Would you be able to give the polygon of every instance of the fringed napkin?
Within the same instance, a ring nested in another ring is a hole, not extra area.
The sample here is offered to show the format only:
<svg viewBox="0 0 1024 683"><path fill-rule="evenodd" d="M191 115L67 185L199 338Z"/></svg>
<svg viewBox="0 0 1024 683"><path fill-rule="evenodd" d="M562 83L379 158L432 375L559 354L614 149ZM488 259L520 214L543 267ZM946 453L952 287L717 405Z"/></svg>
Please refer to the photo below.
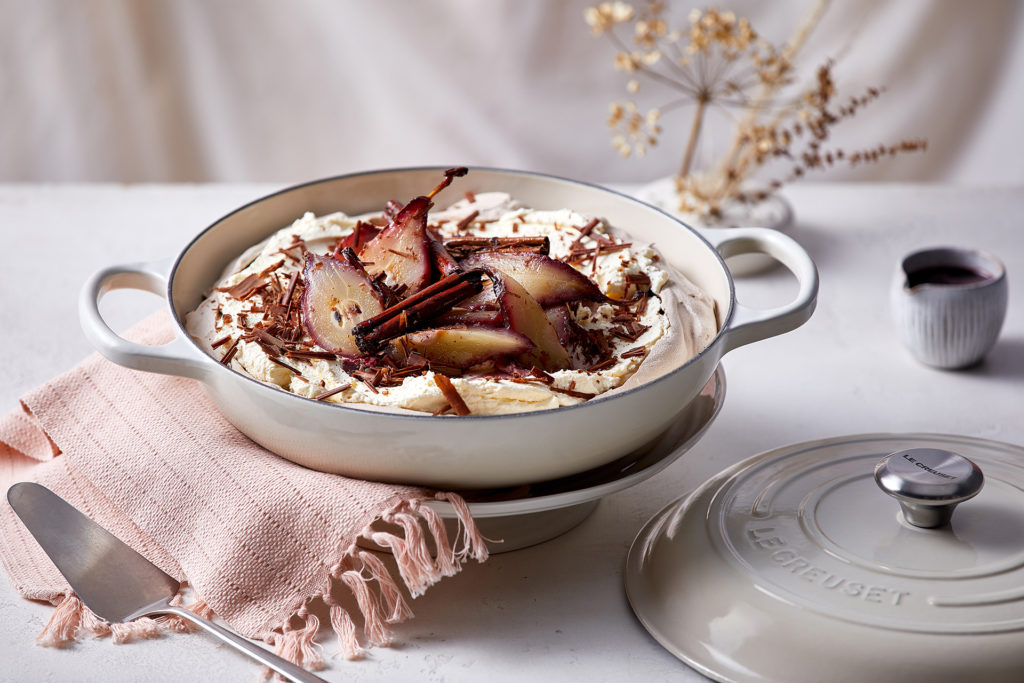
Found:
<svg viewBox="0 0 1024 683"><path fill-rule="evenodd" d="M391 625L411 616L400 582L414 598L442 577L454 575L468 558L485 561L488 551L460 497L425 489L367 482L312 471L278 458L246 438L220 415L194 381L126 370L94 354L79 366L24 396L21 407L0 420L0 483L5 491L15 481L32 480L45 484L181 582L186 580L200 600L190 608L207 615L213 611L240 633L272 644L278 653L314 671L324 666L315 638L321 626L316 614L327 615L344 656L357 657L363 644L388 644ZM58 647L84 634L111 635L116 642L157 635L162 630L189 630L178 618L140 619L127 624L106 624L83 606L7 504L0 515L0 561L19 592L26 598L49 601L57 607L38 642ZM145 344L164 344L174 335L167 315L159 313L125 336ZM423 502L436 498L450 502L461 517L458 538L449 539L440 517ZM393 559L359 548L357 539L366 539L391 550ZM402 531L394 534L370 529L380 519ZM433 557L428 549L430 540L438 550Z"/></svg>

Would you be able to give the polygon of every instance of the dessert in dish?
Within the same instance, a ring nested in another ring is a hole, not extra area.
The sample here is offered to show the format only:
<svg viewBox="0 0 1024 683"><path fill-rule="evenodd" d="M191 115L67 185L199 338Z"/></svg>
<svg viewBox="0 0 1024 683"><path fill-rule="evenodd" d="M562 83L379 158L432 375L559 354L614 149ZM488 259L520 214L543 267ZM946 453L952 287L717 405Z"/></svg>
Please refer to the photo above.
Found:
<svg viewBox="0 0 1024 683"><path fill-rule="evenodd" d="M652 246L633 243L599 218L580 215L571 209L539 210L522 206L503 192L469 193L443 211L433 212L433 197L465 169L451 169L433 192L402 205L392 200L382 212L357 216L335 213L319 217L308 213L241 255L185 322L188 333L213 357L254 378L308 398L370 408L456 415L517 413L577 404L643 377L640 371L660 348L671 347L672 358L685 360L701 350L718 331L711 299L679 273L671 273Z"/></svg>

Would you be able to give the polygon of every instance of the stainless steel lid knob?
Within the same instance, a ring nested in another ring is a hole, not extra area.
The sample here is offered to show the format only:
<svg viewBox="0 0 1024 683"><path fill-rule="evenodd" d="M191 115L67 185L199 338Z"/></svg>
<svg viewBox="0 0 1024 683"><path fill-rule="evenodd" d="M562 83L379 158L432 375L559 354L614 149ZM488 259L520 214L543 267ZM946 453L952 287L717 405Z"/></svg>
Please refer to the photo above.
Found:
<svg viewBox="0 0 1024 683"><path fill-rule="evenodd" d="M948 524L957 505L977 495L984 485L984 475L976 464L965 457L950 451L932 448L916 448L894 452L875 465L874 478L883 491L897 499L907 522L917 527L928 528L940 527Z"/></svg>

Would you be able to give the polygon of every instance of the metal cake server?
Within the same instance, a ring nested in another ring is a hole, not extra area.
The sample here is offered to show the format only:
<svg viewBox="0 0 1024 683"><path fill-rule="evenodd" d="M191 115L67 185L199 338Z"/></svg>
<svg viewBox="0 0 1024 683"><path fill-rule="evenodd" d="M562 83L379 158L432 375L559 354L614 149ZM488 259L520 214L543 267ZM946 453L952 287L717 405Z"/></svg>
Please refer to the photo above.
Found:
<svg viewBox="0 0 1024 683"><path fill-rule="evenodd" d="M178 591L181 584L44 486L29 481L12 485L7 494L9 503L84 604L100 617L111 622L122 622L149 615L173 614L191 621L235 648L289 679L301 683L324 683L323 679L223 628L181 607L171 605L170 600Z"/></svg>

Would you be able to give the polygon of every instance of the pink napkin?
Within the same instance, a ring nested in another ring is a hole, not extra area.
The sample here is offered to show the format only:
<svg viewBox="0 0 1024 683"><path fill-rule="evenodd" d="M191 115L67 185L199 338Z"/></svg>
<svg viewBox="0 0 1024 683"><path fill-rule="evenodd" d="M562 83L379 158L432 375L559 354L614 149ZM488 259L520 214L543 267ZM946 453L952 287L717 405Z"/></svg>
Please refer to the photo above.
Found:
<svg viewBox="0 0 1024 683"><path fill-rule="evenodd" d="M483 562L488 553L461 497L420 488L373 483L312 471L275 456L245 437L220 415L195 381L127 370L94 355L75 368L24 396L20 408L0 419L0 483L5 491L15 481L33 480L46 485L174 577L189 583L200 600L190 608L208 615L212 610L243 635L273 644L278 653L313 670L324 667L315 637L321 626L317 614L328 616L343 655L357 657L363 644L388 644L389 625L412 616L400 583L414 598L442 577L456 574L469 556ZM106 624L83 606L7 504L0 515L0 561L21 595L58 606L38 642L59 647L83 634L112 635L116 642L156 635L162 630L188 630L184 622L174 617L145 618L126 624ZM125 336L146 344L163 344L174 336L167 314L157 314ZM459 538L448 539L441 518L422 502L436 498L449 501L460 514ZM391 550L391 557L359 548L357 539L366 539ZM377 519L391 524L396 534L370 529ZM428 541L439 549L432 558Z"/></svg>

